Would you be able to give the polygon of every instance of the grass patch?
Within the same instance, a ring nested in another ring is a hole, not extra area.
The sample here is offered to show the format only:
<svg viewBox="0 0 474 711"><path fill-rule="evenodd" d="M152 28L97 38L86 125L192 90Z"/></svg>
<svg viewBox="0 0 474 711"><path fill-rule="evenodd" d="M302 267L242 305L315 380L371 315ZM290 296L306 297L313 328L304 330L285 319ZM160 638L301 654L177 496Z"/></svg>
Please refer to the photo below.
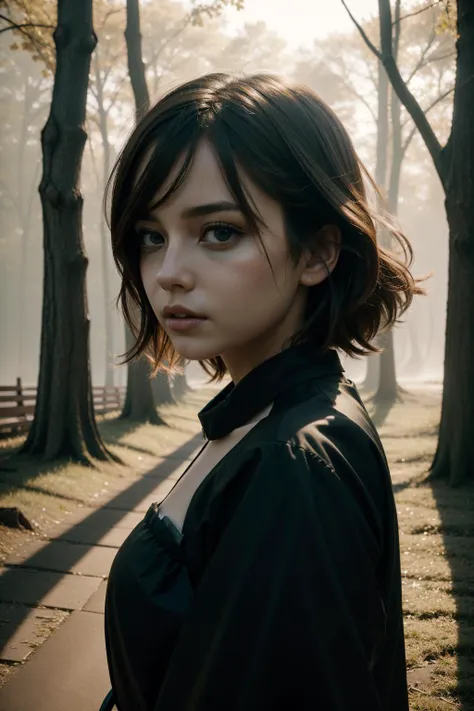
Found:
<svg viewBox="0 0 474 711"><path fill-rule="evenodd" d="M419 390L404 397L404 401L394 405L379 428L391 469L399 521L406 645L411 711L474 711L474 517L474 486L453 489L443 483L427 481L427 474L436 448L441 396Z"/></svg>
<svg viewBox="0 0 474 711"><path fill-rule="evenodd" d="M378 412L369 402L369 409L380 422L379 428L390 464L399 518L407 660L411 711L474 711L474 517L474 486L450 489L445 483L430 484L425 478L435 450L440 410L440 395L417 390L404 395L404 401ZM182 403L162 408L159 412L166 424L161 426L143 425L137 427L116 419L117 412L100 419L99 428L108 446L122 458L124 465L104 465L95 470L65 462L53 467L25 461L15 472L0 471L0 506L17 506L34 522L37 533L0 530L0 557L28 538L44 534L52 520L63 520L81 506L99 506L108 498L168 456L201 430L195 415L216 391L211 388L188 394ZM14 666L0 665L0 681L16 671ZM0 443L6 453L18 442Z"/></svg>
<svg viewBox="0 0 474 711"><path fill-rule="evenodd" d="M98 418L98 427L107 446L122 459L123 465L112 463L101 463L95 469L68 461L58 462L53 465L32 459L16 458L10 461L0 461L0 507L19 507L34 526L35 532L20 531L0 526L0 561L5 559L17 546L32 538L46 535L51 524L62 522L83 506L99 507L112 496L159 463L163 457L169 456L202 430L196 414L216 392L215 388L203 388L202 390L189 392L182 402L160 408L160 414L166 425L136 424L118 419L118 411ZM4 457L15 452L24 438L16 438L2 441L0 452Z"/></svg>

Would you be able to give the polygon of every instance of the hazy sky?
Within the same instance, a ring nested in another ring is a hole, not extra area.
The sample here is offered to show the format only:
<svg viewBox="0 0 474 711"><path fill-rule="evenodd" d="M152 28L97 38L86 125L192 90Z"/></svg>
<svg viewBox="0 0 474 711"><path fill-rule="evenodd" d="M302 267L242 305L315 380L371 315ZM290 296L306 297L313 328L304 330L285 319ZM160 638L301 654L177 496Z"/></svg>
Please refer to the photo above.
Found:
<svg viewBox="0 0 474 711"><path fill-rule="evenodd" d="M290 45L310 44L314 38L324 36L335 31L350 31L353 26L340 0L245 0L245 9L238 12L234 10L227 10L226 15L231 25L237 29L241 25L246 22L265 21L269 27L280 34ZM347 4L357 19L362 19L377 13L377 0L347 0Z"/></svg>

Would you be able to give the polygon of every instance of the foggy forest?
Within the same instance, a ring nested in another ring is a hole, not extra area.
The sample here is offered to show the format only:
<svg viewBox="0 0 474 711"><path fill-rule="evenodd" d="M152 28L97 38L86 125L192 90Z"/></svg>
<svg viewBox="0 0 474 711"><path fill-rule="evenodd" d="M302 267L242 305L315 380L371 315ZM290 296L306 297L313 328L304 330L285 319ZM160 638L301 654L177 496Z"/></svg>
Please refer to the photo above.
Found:
<svg viewBox="0 0 474 711"><path fill-rule="evenodd" d="M145 477L160 462L191 458L201 431L196 414L218 390L198 363L182 363L182 373L151 375L147 360L120 364L134 340L116 303L121 281L112 256L104 192L115 162L135 124L170 89L201 74L215 72L280 74L313 88L342 121L413 250L412 272L423 279L426 295L418 296L394 328L376 338L381 354L342 359L347 376L355 382L380 433L388 457L399 518L408 681L412 710L474 709L474 520L474 393L469 367L474 361L474 226L472 207L474 192L474 9L470 0L380 0L371 4L337 0L299 3L307 26L337 5L348 23L340 29L336 24L303 43L275 28L270 2L267 19L245 14L258 0L4 0L0 5L1 134L0 145L0 551L5 579L0 579L0 686L0 707L6 711L33 709L42 682L34 662L59 639L73 621L88 630L76 679L49 693L47 709L98 709L109 685L96 619L89 621L85 588L78 595L82 603L54 601L50 583L41 582L26 595L27 581L16 584L11 572L54 571L65 579L79 573L94 594L105 579L119 541L110 525L87 528L84 517L108 509L135 517L152 500L159 480ZM48 610L47 629L33 632L31 616ZM106 550L96 571L87 555ZM58 641L54 664L65 665ZM73 52L83 53L81 68Z"/></svg>

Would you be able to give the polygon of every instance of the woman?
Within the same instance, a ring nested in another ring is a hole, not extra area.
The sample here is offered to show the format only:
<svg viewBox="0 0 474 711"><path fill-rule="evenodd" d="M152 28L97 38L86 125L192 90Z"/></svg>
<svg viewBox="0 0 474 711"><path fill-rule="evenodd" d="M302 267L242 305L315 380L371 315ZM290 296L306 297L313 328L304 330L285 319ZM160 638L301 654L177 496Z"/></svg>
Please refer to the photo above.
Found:
<svg viewBox="0 0 474 711"><path fill-rule="evenodd" d="M114 256L122 277L121 306L137 340L126 360L147 354L156 368L196 359L217 382L228 372L233 380L199 413L206 444L164 500L154 505L120 548L109 575L106 604L106 641L113 696L119 711L355 711L404 711L408 710L397 520L389 472L381 443L353 384L344 377L337 350L355 357L375 350L371 342L381 327L392 325L421 290L407 267L411 252L407 240L369 206L364 183L374 185L357 156L346 131L331 110L309 89L265 74L242 78L213 73L179 87L161 99L137 126L119 158L113 176L110 223ZM377 232L387 229L402 248L399 257L377 245Z"/></svg>

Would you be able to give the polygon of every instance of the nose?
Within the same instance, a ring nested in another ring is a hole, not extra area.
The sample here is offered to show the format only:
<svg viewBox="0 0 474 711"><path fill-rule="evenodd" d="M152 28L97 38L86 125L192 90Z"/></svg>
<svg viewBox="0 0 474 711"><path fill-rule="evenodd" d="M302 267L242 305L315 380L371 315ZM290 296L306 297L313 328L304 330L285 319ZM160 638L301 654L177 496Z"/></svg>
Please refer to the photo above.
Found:
<svg viewBox="0 0 474 711"><path fill-rule="evenodd" d="M176 288L188 291L192 289L196 278L190 268L189 259L190 255L186 254L186 250L180 245L176 244L167 248L160 264L157 269L156 280L160 287L166 291L171 291Z"/></svg>

